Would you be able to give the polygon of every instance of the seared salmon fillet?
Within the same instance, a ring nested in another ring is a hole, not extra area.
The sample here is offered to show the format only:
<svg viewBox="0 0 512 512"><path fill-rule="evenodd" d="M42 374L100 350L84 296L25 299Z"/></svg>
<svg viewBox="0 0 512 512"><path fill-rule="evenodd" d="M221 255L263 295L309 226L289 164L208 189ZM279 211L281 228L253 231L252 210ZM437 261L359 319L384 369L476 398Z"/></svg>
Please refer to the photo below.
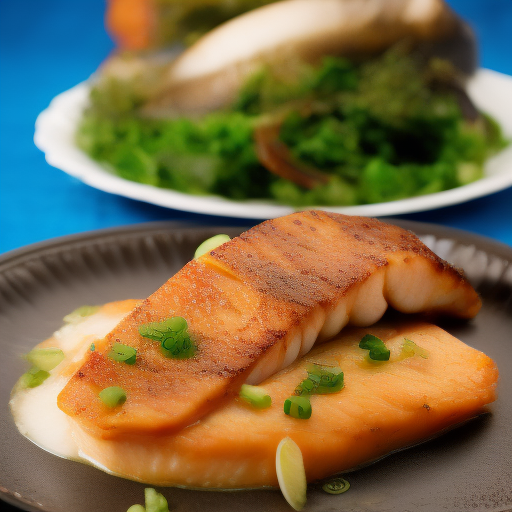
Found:
<svg viewBox="0 0 512 512"><path fill-rule="evenodd" d="M236 396L199 421L177 433L157 436L135 435L106 440L97 437L57 409L56 398L76 364L70 354L40 387L15 393L11 403L16 422L23 433L45 448L60 455L90 462L102 469L124 477L157 485L178 485L207 488L242 488L277 485L275 455L277 446L284 437L291 437L302 450L308 482L367 463L394 451L430 438L485 411L485 406L495 399L498 371L493 361L482 353L468 346L434 325L415 322L401 325L378 324L367 328L348 328L332 340L317 346L305 356L261 383L261 387L272 397L272 406L259 411ZM337 393L311 396L312 416L308 419L296 419L283 413L283 403L306 376L311 364L341 368L344 373L344 387ZM106 329L106 315L115 310L111 305L89 319L86 325L76 327L72 334L62 332L41 345L67 347L67 354L87 351L91 335L98 332L97 324ZM371 362L358 342L368 333L378 336L391 352L389 361ZM415 349L411 352L403 349L411 340Z"/></svg>
<svg viewBox="0 0 512 512"><path fill-rule="evenodd" d="M176 433L231 400L244 382L257 383L285 367L310 350L316 341L332 337L346 325L367 326L379 320L389 306L406 313L429 311L471 319L482 305L476 293L460 272L436 256L411 233L376 220L315 211L308 211L264 222L187 265L135 309L105 337L69 381L58 397L58 406L86 430L99 437L112 439L126 436ZM189 333L197 347L197 353L191 359L173 359L163 356L158 343L140 336L139 327L150 322L160 322L176 316L186 318ZM126 390L127 399L121 408L108 408L97 398L101 389L116 385ZM128 365L111 360L107 356L113 344L118 342L137 349L137 364Z"/></svg>

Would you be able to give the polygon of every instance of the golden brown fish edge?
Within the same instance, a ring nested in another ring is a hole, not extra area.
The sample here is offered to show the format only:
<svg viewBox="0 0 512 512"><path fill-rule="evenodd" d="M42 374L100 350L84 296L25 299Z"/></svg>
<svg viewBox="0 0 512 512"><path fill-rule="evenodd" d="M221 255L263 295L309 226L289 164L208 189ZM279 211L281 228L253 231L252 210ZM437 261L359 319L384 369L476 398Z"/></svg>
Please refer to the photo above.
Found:
<svg viewBox="0 0 512 512"><path fill-rule="evenodd" d="M74 437L86 462L120 477L153 485L213 490L238 490L277 486L275 467L275 449L282 438L289 436L301 447L309 483L340 473L350 471L377 462L391 454L431 440L492 409L488 406L496 399L498 372L496 364L490 358L434 325L411 321L397 327L385 323L367 328L350 328L334 339L315 348L300 360L260 384L273 398L272 409L258 410L252 409L236 398L222 408L212 412L193 425L172 436L132 436L124 440L102 440L95 438L77 424L74 425ZM461 366L461 360L473 359L473 364L464 366L461 378L451 385L454 391L443 397L444 390L434 389L430 396L410 397L413 373L404 376L401 402L396 412L398 420L384 421L381 409L390 398L385 392L380 396L364 395L360 404L344 403L360 414L351 419L351 415L336 408L335 404L346 402L352 370L359 368L368 373L364 389L373 377L390 377L385 365L405 364L397 359L399 346L404 338L411 339L430 352L428 359L416 357L405 360L409 370L422 367L427 372L432 363L439 365L433 377L453 381L455 369ZM345 388L337 394L312 396L313 414L309 420L296 419L285 415L282 409L283 398L293 393L294 387L306 376L305 367L312 362L329 365L336 364L337 356L328 358L325 354L345 346L349 342L346 364L337 361L345 373ZM391 349L394 360L368 369L360 353L354 360L354 352L362 351L357 346L359 339L368 332L381 337ZM347 419L360 426L347 439L342 420ZM225 425L241 414L242 423L235 434ZM322 419L335 416L329 430ZM451 348L451 359L445 360L443 349ZM376 401L377 405L370 414L365 406ZM152 463L144 468L140 464L147 457ZM158 477L150 472L168 468ZM114 458L118 464L109 463Z"/></svg>

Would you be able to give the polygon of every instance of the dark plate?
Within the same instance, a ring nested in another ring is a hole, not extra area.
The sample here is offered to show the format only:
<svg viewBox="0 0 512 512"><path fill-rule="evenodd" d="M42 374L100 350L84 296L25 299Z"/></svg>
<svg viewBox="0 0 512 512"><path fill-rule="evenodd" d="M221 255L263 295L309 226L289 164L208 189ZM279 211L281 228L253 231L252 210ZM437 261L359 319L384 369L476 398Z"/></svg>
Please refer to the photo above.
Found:
<svg viewBox="0 0 512 512"><path fill-rule="evenodd" d="M97 232L54 240L9 253L0 258L0 498L27 511L68 512L124 512L132 504L142 502L144 485L114 477L86 465L58 458L43 451L19 434L11 417L8 405L10 390L26 366L19 356L60 327L64 315L80 305L147 296L189 260L200 241L219 232L238 234L235 228L195 228L173 223L159 223ZM499 399L486 414L436 439L399 453L350 474L351 491L339 496L326 495L316 483L309 486L306 512L407 511L416 512L465 511L504 511L512 509L512 248L462 232L425 224L396 222L414 231L442 257L463 268L483 298L484 307L475 320L468 323L447 323L442 326L469 344L484 351L497 362L500 370ZM291 510L278 491L213 492L166 488L161 490L167 498L172 511L235 511L254 512Z"/></svg>

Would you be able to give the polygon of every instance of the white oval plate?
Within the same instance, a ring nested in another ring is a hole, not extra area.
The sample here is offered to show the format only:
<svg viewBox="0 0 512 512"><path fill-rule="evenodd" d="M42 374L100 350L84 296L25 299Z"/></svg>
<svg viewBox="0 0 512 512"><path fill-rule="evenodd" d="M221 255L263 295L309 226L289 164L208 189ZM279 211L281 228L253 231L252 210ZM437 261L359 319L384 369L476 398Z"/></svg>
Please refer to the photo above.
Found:
<svg viewBox="0 0 512 512"><path fill-rule="evenodd" d="M84 109L87 105L90 86L89 82L84 82L53 98L48 108L41 113L36 120L34 141L37 147L43 151L47 162L93 187L111 193L179 210L221 216L257 219L266 219L288 214L294 211L293 207L261 201L235 201L216 196L197 196L129 181L112 174L103 166L86 155L75 145L75 131ZM353 215L374 216L385 216L424 211L461 203L502 190L512 185L512 145L486 162L484 178L470 184L442 192L390 202L346 207L321 207L325 210ZM493 116L501 125L506 138L512 138L512 77L490 70L480 69L468 83L468 93L478 107Z"/></svg>

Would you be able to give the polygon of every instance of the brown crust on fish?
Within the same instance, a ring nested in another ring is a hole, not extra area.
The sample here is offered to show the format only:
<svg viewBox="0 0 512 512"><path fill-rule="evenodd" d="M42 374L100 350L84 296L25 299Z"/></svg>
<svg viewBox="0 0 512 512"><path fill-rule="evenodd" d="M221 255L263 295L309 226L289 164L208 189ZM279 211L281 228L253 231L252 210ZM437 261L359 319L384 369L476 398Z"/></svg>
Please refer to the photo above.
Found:
<svg viewBox="0 0 512 512"><path fill-rule="evenodd" d="M469 286L462 271L442 260L423 244L413 233L371 218L346 216L327 212L310 210L297 215L292 222L287 221L291 216L264 222L210 253L211 260L235 275L243 276L244 280L260 292L269 294L276 298L309 307L316 303L325 307L333 304L340 294L345 294L355 285L371 275L378 268L388 265L388 256L392 253L406 253L428 259L438 273L447 272L463 286ZM280 264L276 264L278 255L282 255Z"/></svg>
<svg viewBox="0 0 512 512"><path fill-rule="evenodd" d="M480 307L480 300L461 272L439 258L411 233L378 220L316 211L308 211L264 222L197 260L192 261L127 316L102 342L96 343L96 349L59 395L58 406L96 435L108 437L130 434L154 434L178 431L210 412L236 393L259 358L272 347L285 340L289 333L305 328L319 307L329 311L344 297L380 269L389 265L400 266L418 259L429 264L434 273L441 275L447 289L455 293L453 301L430 309L465 318L473 317ZM141 324L163 320L173 316L181 316L187 319L190 333L199 348L194 358L182 360L164 358L158 343L141 337L137 330ZM111 361L107 356L110 346L116 341L137 348L137 363L133 366ZM121 408L109 409L98 399L99 390L113 385L122 386L129 398Z"/></svg>

